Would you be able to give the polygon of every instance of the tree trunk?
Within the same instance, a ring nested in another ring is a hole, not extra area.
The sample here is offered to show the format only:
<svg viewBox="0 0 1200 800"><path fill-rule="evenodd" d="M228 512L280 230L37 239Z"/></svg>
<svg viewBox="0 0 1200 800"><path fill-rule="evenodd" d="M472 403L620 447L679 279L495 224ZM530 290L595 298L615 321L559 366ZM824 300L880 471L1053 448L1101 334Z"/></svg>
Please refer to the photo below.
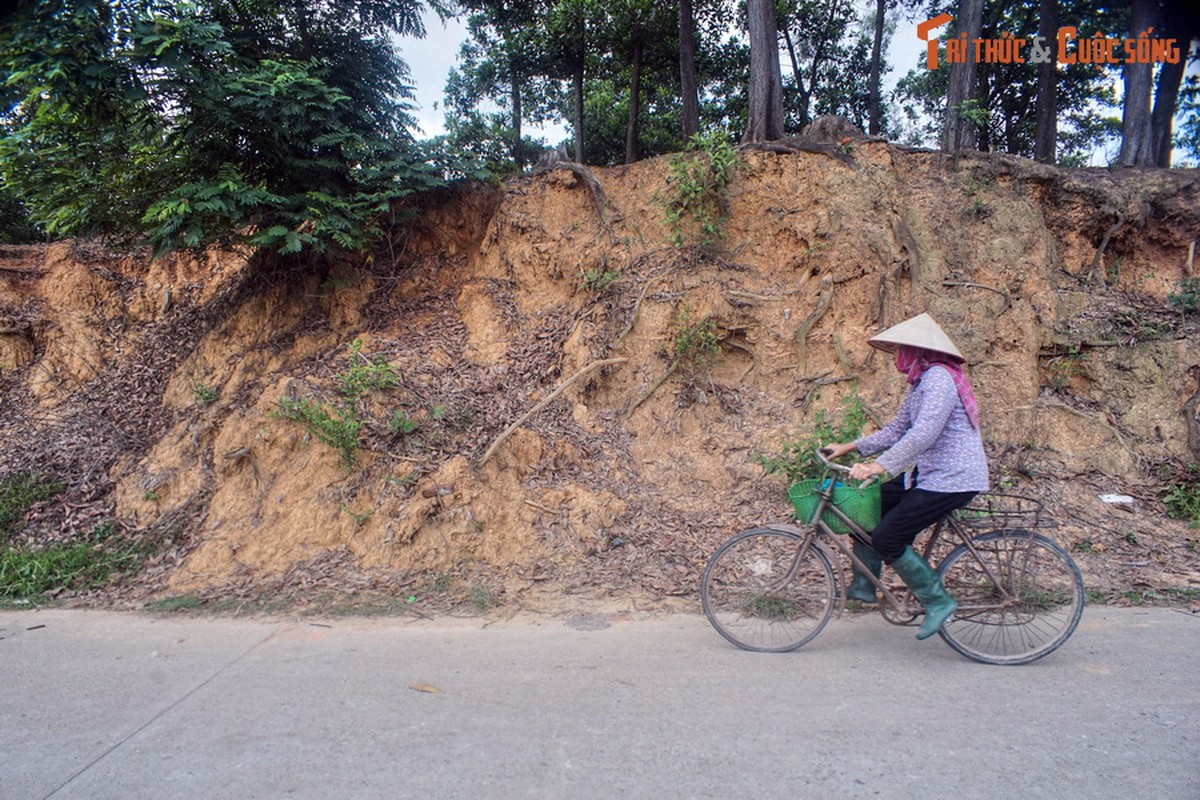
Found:
<svg viewBox="0 0 1200 800"><path fill-rule="evenodd" d="M1151 148L1154 166L1163 167L1170 167L1173 144L1173 119L1187 60L1182 56L1178 63L1173 64L1168 62L1162 65L1156 90L1153 109L1151 116Z"/></svg>
<svg viewBox="0 0 1200 800"><path fill-rule="evenodd" d="M520 81L517 75L513 73L511 80L512 125L513 129L512 156L519 171L523 170L525 165L522 143L522 136L521 121L522 117Z"/></svg>
<svg viewBox="0 0 1200 800"><path fill-rule="evenodd" d="M1122 126L1122 142L1117 164L1121 166L1152 166L1154 162L1154 153L1151 134L1151 97L1153 86L1153 65L1149 63L1127 63L1124 67L1124 92ZM1157 8L1157 0L1132 0L1132 11L1130 37L1136 37L1154 25Z"/></svg>
<svg viewBox="0 0 1200 800"><path fill-rule="evenodd" d="M1056 155L1057 123L1057 72L1055 60L1052 54L1049 60L1038 65L1038 84L1035 114L1035 160L1042 163L1054 164ZM1039 29L1038 34L1042 39L1042 46L1051 48L1051 54L1054 52L1056 33L1059 26L1059 9L1057 0L1041 0L1039 14Z"/></svg>
<svg viewBox="0 0 1200 800"><path fill-rule="evenodd" d="M576 163L583 164L585 156L584 127L584 84L586 64L586 24L582 6L578 6L576 10L575 27L575 40L577 45L572 70L573 98L573 125L575 136L574 158Z"/></svg>
<svg viewBox="0 0 1200 800"><path fill-rule="evenodd" d="M632 52L629 111L626 134L625 163L630 164L638 160L638 145L640 106L640 85L643 47L641 30L635 31Z"/></svg>
<svg viewBox="0 0 1200 800"><path fill-rule="evenodd" d="M868 119L868 132L872 135L880 135L882 128L881 78L882 48L885 25L885 16L887 8L887 0L876 0L876 14L870 66L869 82Z"/></svg>
<svg viewBox="0 0 1200 800"><path fill-rule="evenodd" d="M573 126L575 133L575 152L574 156L576 163L584 163L585 154L584 141L584 73L582 65L576 69L573 78Z"/></svg>
<svg viewBox="0 0 1200 800"><path fill-rule="evenodd" d="M805 83L802 71L799 65L793 42L789 30L785 27L783 33L800 101L799 107L800 111L799 119L802 128L810 122L809 111L811 96L811 88Z"/></svg>
<svg viewBox="0 0 1200 800"><path fill-rule="evenodd" d="M778 48L778 36L774 6L772 0L747 0L751 57L749 95L749 115L748 126L743 138L743 142L760 142L780 139L783 134L782 84Z"/></svg>
<svg viewBox="0 0 1200 800"><path fill-rule="evenodd" d="M1169 167L1173 148L1173 121L1182 81L1185 72L1193 38L1200 35L1200 10L1185 12L1180 3L1167 3L1165 9L1164 29L1161 38L1175 38L1180 49L1179 63L1163 63L1160 69L1151 118L1151 143L1154 166Z"/></svg>
<svg viewBox="0 0 1200 800"><path fill-rule="evenodd" d="M696 47L693 10L691 0L681 0L679 16L680 72L682 103L682 133L685 140L699 132L698 83L696 69Z"/></svg>
<svg viewBox="0 0 1200 800"><path fill-rule="evenodd" d="M965 63L955 63L950 66L945 125L943 131L943 149L956 153L964 149L974 148L977 144L977 125L963 114L972 98L975 85L975 63L973 57L965 59ZM980 39L982 28L982 0L960 0L957 20L959 24L958 33L966 33L968 40Z"/></svg>

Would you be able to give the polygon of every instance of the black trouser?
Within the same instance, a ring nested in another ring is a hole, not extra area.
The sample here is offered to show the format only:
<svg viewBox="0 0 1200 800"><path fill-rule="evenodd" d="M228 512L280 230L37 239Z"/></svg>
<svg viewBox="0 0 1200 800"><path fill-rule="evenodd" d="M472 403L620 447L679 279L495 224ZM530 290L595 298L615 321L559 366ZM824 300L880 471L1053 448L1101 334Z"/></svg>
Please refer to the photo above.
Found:
<svg viewBox="0 0 1200 800"><path fill-rule="evenodd" d="M965 492L949 493L928 491L917 488L904 489L904 475L883 483L881 490L882 519L872 532L872 546L889 565L901 556L923 530L939 521L952 511L966 505L978 492Z"/></svg>

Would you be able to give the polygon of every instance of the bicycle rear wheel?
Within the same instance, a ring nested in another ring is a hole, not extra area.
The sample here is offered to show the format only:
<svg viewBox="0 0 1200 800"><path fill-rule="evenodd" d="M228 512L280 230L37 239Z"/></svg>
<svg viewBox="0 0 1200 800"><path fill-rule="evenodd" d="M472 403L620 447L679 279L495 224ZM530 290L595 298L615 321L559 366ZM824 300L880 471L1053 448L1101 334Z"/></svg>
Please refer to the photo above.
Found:
<svg viewBox="0 0 1200 800"><path fill-rule="evenodd" d="M833 570L826 556L812 538L769 528L757 528L742 532L730 538L711 556L702 577L700 590L704 614L722 636L740 648L761 652L785 652L799 648L820 633L829 620L836 606L837 588Z"/></svg>
<svg viewBox="0 0 1200 800"><path fill-rule="evenodd" d="M1014 529L989 532L971 540L974 551L960 544L944 560L937 571L947 590L960 603L955 613L938 632L951 647L964 656L983 663L999 665L1027 664L1052 653L1070 637L1081 618L1085 601L1083 581L1077 566L1065 550L1048 538L1032 532Z"/></svg>

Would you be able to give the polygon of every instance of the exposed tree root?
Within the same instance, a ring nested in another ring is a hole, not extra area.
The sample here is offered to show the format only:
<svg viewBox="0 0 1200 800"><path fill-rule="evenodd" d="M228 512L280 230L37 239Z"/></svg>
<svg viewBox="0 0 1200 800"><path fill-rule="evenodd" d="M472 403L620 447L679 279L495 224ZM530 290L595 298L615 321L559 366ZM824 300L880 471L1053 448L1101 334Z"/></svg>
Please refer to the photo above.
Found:
<svg viewBox="0 0 1200 800"><path fill-rule="evenodd" d="M545 398L520 417L500 434L491 444L477 463L481 467L489 460L502 443L514 433L528 419L548 405L572 385L584 377L604 367L626 362L628 358L613 358L594 362L576 373L561 383Z"/></svg>

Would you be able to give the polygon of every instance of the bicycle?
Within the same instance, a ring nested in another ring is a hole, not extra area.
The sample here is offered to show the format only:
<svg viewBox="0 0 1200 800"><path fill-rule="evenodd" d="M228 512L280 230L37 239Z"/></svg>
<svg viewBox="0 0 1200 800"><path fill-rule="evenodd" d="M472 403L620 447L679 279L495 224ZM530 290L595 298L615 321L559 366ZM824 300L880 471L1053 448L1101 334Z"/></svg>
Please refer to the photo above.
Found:
<svg viewBox="0 0 1200 800"><path fill-rule="evenodd" d="M1027 664L1053 653L1072 635L1081 617L1085 601L1083 580L1077 565L1062 547L1033 529L1054 525L1043 518L1041 503L1018 495L984 493L936 524L919 551L935 568L947 591L959 601L957 609L938 632L943 640L959 654L982 663L998 665ZM704 613L719 634L739 648L761 652L786 652L798 649L819 635L834 614L844 609L844 569L835 571L831 559L836 553L870 578L879 595L879 611L891 624L912 625L924 612L907 588L897 591L872 575L831 525L840 523L850 538L870 547L870 534L833 502L838 473L849 473L849 468L830 462L818 451L825 468L816 492L816 504L806 524L773 523L745 530L726 540L711 556L701 578L700 592Z"/></svg>

